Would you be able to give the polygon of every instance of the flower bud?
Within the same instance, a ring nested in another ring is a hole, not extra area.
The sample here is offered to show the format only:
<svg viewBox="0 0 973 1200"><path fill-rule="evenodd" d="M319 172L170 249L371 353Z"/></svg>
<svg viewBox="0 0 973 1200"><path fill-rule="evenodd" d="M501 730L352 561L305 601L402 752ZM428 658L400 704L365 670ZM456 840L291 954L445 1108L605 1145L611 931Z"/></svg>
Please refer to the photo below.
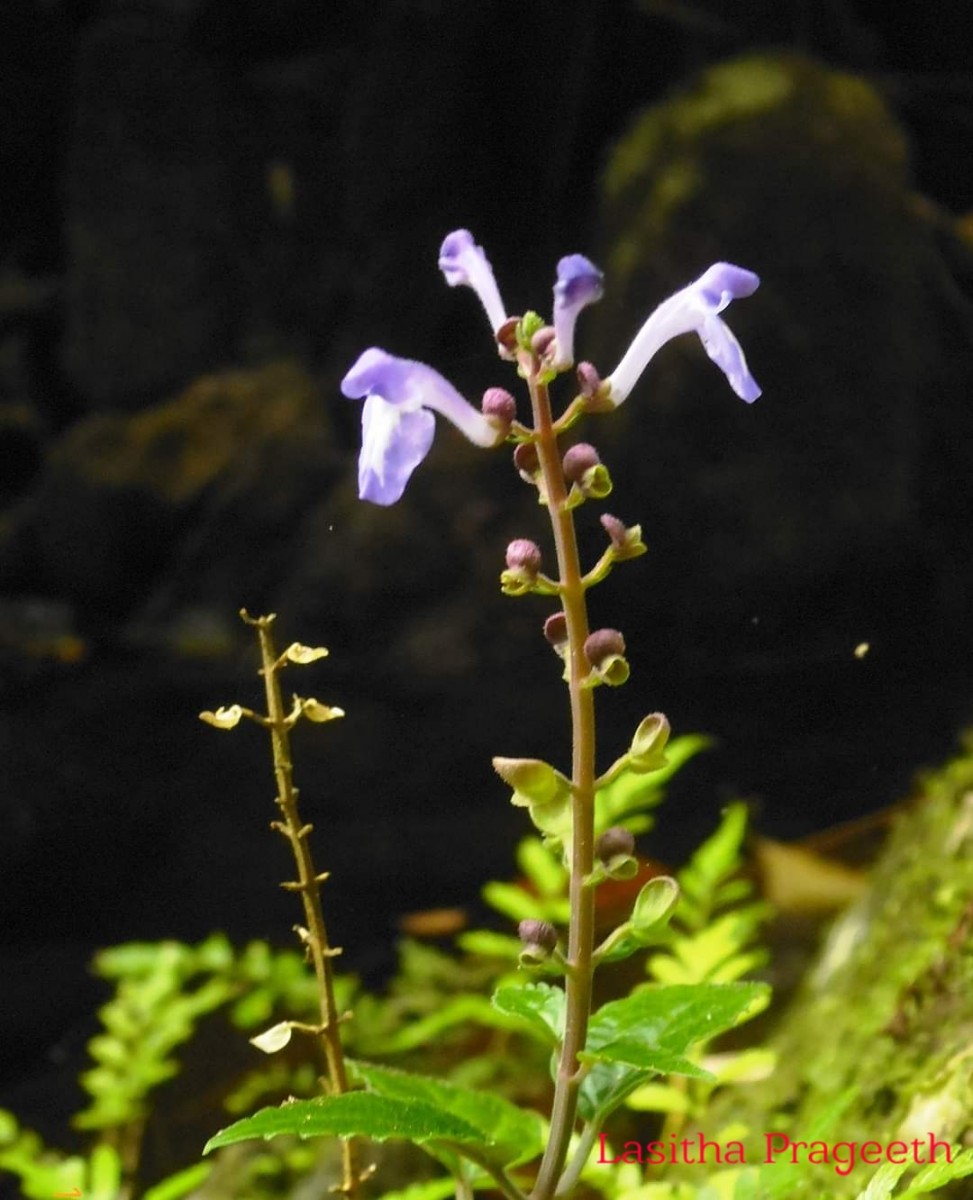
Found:
<svg viewBox="0 0 973 1200"><path fill-rule="evenodd" d="M516 417L516 402L513 396L503 388L494 387L489 389L484 393L481 404L481 411L487 418L493 421L499 426L508 430L510 426Z"/></svg>
<svg viewBox="0 0 973 1200"><path fill-rule="evenodd" d="M510 317L497 328L495 335L501 357L511 359L515 358L517 347L517 331L520 321L519 316Z"/></svg>
<svg viewBox="0 0 973 1200"><path fill-rule="evenodd" d="M544 636L550 645L556 649L561 649L567 644L568 638L566 618L563 611L559 611L548 617L544 623L543 630Z"/></svg>
<svg viewBox="0 0 973 1200"><path fill-rule="evenodd" d="M619 825L608 829L598 838L595 848L595 855L606 877L619 881L634 879L639 870L639 863L634 854L635 845L634 838L630 831Z"/></svg>
<svg viewBox="0 0 973 1200"><path fill-rule="evenodd" d="M520 922L518 929L518 934L523 946L519 959L521 967L536 967L546 962L557 947L557 933L553 925L546 921L535 919L527 919Z"/></svg>
<svg viewBox="0 0 973 1200"><path fill-rule="evenodd" d="M610 514L603 514L600 518L601 523L611 541L614 561L618 562L637 557L646 552L646 547L642 540L640 524L627 528L622 521Z"/></svg>
<svg viewBox="0 0 973 1200"><path fill-rule="evenodd" d="M616 687L622 684L629 678L630 668L624 656L625 650L624 638L619 631L610 629L601 629L590 634L584 643L584 652L591 666L591 673L586 682L588 687L601 683Z"/></svg>
<svg viewBox="0 0 973 1200"><path fill-rule="evenodd" d="M562 461L562 466L566 480L570 483L580 483L587 472L600 464L600 458L595 448L588 443L578 443L567 450Z"/></svg>
<svg viewBox="0 0 973 1200"><path fill-rule="evenodd" d="M550 350L555 339L555 330L549 326L544 326L534 333L531 339L531 349L534 355L539 359L543 359Z"/></svg>
<svg viewBox="0 0 973 1200"><path fill-rule="evenodd" d="M635 847L634 837L630 831L620 826L615 826L608 829L598 838L595 849L596 856L605 863L618 856L629 856L633 855Z"/></svg>
<svg viewBox="0 0 973 1200"><path fill-rule="evenodd" d="M501 590L505 595L522 596L532 592L544 594L552 590L549 582L540 578L541 553L540 548L534 543L526 539L518 539L509 544L506 554L506 568L500 575Z"/></svg>
<svg viewBox="0 0 973 1200"><path fill-rule="evenodd" d="M572 485L572 504L579 503L585 498L603 499L612 491L612 483L608 470L601 462L598 454L594 447L586 443L578 443L566 452L562 461L562 466L566 480Z"/></svg>
<svg viewBox="0 0 973 1200"><path fill-rule="evenodd" d="M516 539L508 545L506 552L506 565L512 571L520 571L535 577L541 566L541 551L537 544L527 539Z"/></svg>
<svg viewBox="0 0 973 1200"><path fill-rule="evenodd" d="M608 535L614 549L619 550L624 549L626 528L623 522L611 514L606 513L601 515L600 522Z"/></svg>
<svg viewBox="0 0 973 1200"><path fill-rule="evenodd" d="M667 763L665 751L670 734L670 724L663 713L653 713L644 718L640 723L633 738L628 755L630 767L637 772L642 773L659 769Z"/></svg>
<svg viewBox="0 0 973 1200"><path fill-rule="evenodd" d="M593 397L597 392L601 384L601 378L596 368L589 362L582 362L577 365L576 372L580 393L587 398Z"/></svg>
<svg viewBox="0 0 973 1200"><path fill-rule="evenodd" d="M619 656L625 653L625 644L623 636L619 631L607 628L594 631L589 635L584 644L585 654L592 666L598 667L610 656Z"/></svg>
<svg viewBox="0 0 973 1200"><path fill-rule="evenodd" d="M517 445L514 451L513 458L514 464L520 475L526 482L533 483L541 470L536 446L533 442L524 442Z"/></svg>
<svg viewBox="0 0 973 1200"><path fill-rule="evenodd" d="M557 945L557 931L551 923L540 919L525 919L520 922L518 928L518 935L521 941L527 945L534 945L544 948L549 954Z"/></svg>

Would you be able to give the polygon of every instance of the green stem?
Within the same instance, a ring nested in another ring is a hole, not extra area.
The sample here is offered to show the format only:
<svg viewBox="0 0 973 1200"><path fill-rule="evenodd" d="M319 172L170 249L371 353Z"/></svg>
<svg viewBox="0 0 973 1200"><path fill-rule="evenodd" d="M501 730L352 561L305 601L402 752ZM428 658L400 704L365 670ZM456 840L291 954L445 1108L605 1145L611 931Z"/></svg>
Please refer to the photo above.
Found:
<svg viewBox="0 0 973 1200"><path fill-rule="evenodd" d="M594 840L595 721L592 689L581 686L589 668L583 650L589 631L585 591L572 512L566 506L567 490L546 386L531 372L528 376L533 411L535 443L542 473L559 569L560 596L566 621L568 642L568 682L572 727L572 809L573 827L569 887L570 915L567 958L571 968L566 977L566 1027L557 1069L551 1119L551 1131L531 1200L550 1200L562 1170L575 1123L580 1082L579 1055L586 1043L592 991L594 926L594 890L583 882L593 871Z"/></svg>
<svg viewBox="0 0 973 1200"><path fill-rule="evenodd" d="M243 611L242 619L256 630L259 641L267 707L266 724L270 731L277 795L276 802L284 820L272 824L289 842L297 866L298 880L282 886L301 893L307 930L301 932L318 982L320 1021L319 1033L330 1087L333 1094L344 1094L349 1087L339 1028L341 1017L337 1010L331 959L341 951L330 946L320 899L319 886L327 876L315 872L308 840L313 826L301 822L298 807L298 790L293 784L293 770L289 739L290 720L282 698L279 676L282 663L274 646L271 630L275 615L251 618ZM357 1195L361 1178L355 1141L342 1139L342 1182L338 1191L350 1197Z"/></svg>
<svg viewBox="0 0 973 1200"><path fill-rule="evenodd" d="M583 1130L571 1161L563 1172L556 1191L556 1196L568 1195L577 1182L584 1167L590 1155L598 1135L598 1128L594 1122L590 1122Z"/></svg>
<svg viewBox="0 0 973 1200"><path fill-rule="evenodd" d="M507 1200L526 1200L525 1195L509 1177L501 1167L496 1166L470 1146L462 1143L456 1143L451 1145L454 1152L464 1157L489 1175L496 1185L498 1189Z"/></svg>

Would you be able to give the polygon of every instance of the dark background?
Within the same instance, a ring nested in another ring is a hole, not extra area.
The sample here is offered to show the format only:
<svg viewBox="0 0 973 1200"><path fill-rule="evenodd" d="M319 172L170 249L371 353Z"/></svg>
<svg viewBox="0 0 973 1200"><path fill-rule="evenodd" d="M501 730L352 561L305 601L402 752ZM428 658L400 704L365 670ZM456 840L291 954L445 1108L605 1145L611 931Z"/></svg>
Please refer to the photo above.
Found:
<svg viewBox="0 0 973 1200"><path fill-rule="evenodd" d="M0 789L5 1078L15 1102L30 1109L35 1079L75 1053L95 990L83 970L93 948L125 939L229 933L285 941L296 912L275 885L288 866L268 828L273 791L266 745L253 727L220 734L196 721L199 709L260 700L255 653L235 610L278 611L280 642L326 643L333 653L292 685L348 712L340 725L298 730L294 752L334 926L352 965L380 978L400 912L469 901L486 878L507 874L522 822L489 769L490 754L566 756L565 706L556 663L538 636L544 603L499 597L495 580L511 537L547 537L536 506L501 455L480 455L446 428L398 507L378 511L354 497L358 409L340 397L336 381L367 344L433 363L468 392L516 382L499 372L476 301L444 287L434 262L444 234L465 225L487 249L510 311L547 307L557 257L581 250L606 268L607 298L580 322L578 350L608 371L652 306L719 258L759 271L763 288L727 314L766 393L751 409L739 404L694 344L669 348L616 419L585 427L616 474L609 510L643 525L650 552L593 595L594 620L626 631L634 678L621 692L601 697L603 759L621 751L642 714L663 708L676 731L712 733L718 747L682 773L649 851L677 863L734 795L753 797L756 825L771 837L797 838L900 800L917 768L942 759L971 715L970 381L973 364L973 82L968 4L770 2L320 3L316 1L5 2L0 20L0 495ZM595 513L581 512L586 551L601 551Z"/></svg>

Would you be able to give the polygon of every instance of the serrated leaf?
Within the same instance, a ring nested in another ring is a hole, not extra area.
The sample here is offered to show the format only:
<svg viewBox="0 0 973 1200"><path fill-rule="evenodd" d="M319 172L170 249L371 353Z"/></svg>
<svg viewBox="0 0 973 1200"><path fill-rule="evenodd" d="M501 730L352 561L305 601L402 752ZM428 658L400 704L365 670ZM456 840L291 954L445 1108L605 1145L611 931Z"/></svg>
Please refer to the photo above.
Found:
<svg viewBox="0 0 973 1200"><path fill-rule="evenodd" d="M563 1036L565 1013L565 995L562 989L542 982L520 986L507 986L498 988L493 994L492 1003L499 1011L511 1016L519 1017L526 1021L532 1032L548 1045L559 1045Z"/></svg>
<svg viewBox="0 0 973 1200"><path fill-rule="evenodd" d="M206 1142L203 1153L243 1141L260 1138L266 1140L282 1135L296 1136L303 1139L322 1136L347 1137L362 1136L378 1141L400 1139L422 1144L435 1140L444 1140L486 1146L486 1142L481 1132L465 1121L422 1101L394 1099L366 1092L354 1092L345 1094L285 1103L278 1107L266 1108L223 1129Z"/></svg>
<svg viewBox="0 0 973 1200"><path fill-rule="evenodd" d="M596 1057L602 1050L615 1044L622 1045L626 1054L636 1042L651 1051L662 1050L682 1056L696 1043L706 1041L737 1024L750 1008L769 993L766 985L754 983L719 984L705 984L645 987L623 999L607 1003L594 1013L590 1023L586 1051ZM626 1061L633 1065L641 1065L617 1051L610 1051L611 1061Z"/></svg>
<svg viewBox="0 0 973 1200"><path fill-rule="evenodd" d="M958 1153L953 1149L953 1162L942 1160L930 1163L921 1170L911 1182L906 1192L902 1195L901 1200L910 1200L914 1197L927 1194L944 1186L953 1180L973 1174L973 1148Z"/></svg>
<svg viewBox="0 0 973 1200"><path fill-rule="evenodd" d="M591 1067L583 1081L579 1093L579 1114L586 1122L590 1122L597 1127L637 1088L649 1081L655 1073L620 1063L596 1062Z"/></svg>
<svg viewBox="0 0 973 1200"><path fill-rule="evenodd" d="M531 1160L542 1150L544 1127L539 1114L523 1110L506 1099L491 1093L477 1091L438 1079L356 1061L349 1064L352 1070L372 1092L382 1096L406 1101L419 1100L465 1121L480 1132L489 1148L484 1155L499 1167L504 1168Z"/></svg>
<svg viewBox="0 0 973 1200"><path fill-rule="evenodd" d="M886 1162L875 1173L864 1190L859 1193L858 1200L888 1200L902 1176L908 1168L908 1163L899 1164Z"/></svg>
<svg viewBox="0 0 973 1200"><path fill-rule="evenodd" d="M684 1056L661 1048L649 1046L635 1037L618 1039L608 1043L596 1050L582 1052L579 1056L581 1062L605 1062L618 1063L644 1071L662 1075L673 1074L712 1081L715 1077L709 1072Z"/></svg>

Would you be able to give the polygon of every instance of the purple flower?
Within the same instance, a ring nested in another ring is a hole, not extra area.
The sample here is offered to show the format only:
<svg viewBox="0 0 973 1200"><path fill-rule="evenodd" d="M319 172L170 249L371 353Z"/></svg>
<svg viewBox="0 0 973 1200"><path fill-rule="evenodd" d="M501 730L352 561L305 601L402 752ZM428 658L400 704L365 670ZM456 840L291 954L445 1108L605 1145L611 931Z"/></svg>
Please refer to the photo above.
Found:
<svg viewBox="0 0 973 1200"><path fill-rule="evenodd" d="M472 234L464 228L449 234L444 241L440 250L439 265L449 286L467 285L477 293L495 333L508 319L492 269L481 247L475 244Z"/></svg>
<svg viewBox="0 0 973 1200"><path fill-rule="evenodd" d="M341 391L348 398L365 400L362 411L362 447L359 459L359 497L381 505L391 505L400 498L412 473L429 452L435 432L434 410L446 417L471 441L482 447L493 447L503 440L506 432L474 409L444 377L425 364L395 357L374 346L363 353L342 380Z"/></svg>
<svg viewBox="0 0 973 1200"><path fill-rule="evenodd" d="M757 274L728 263L717 263L710 267L700 278L665 301L654 311L642 327L613 373L605 382L610 400L616 407L626 399L649 361L661 346L676 336L693 330L697 332L709 356L723 371L736 394L749 404L761 395L761 390L749 372L743 351L733 334L718 315L734 300L751 295L760 286Z"/></svg>
<svg viewBox="0 0 973 1200"><path fill-rule="evenodd" d="M584 307L599 300L603 293L603 275L588 259L578 253L561 259L557 266L557 281L554 288L554 310L553 321L556 339L555 361L559 365L567 366L573 362L574 356L573 344L575 323L578 315Z"/></svg>

